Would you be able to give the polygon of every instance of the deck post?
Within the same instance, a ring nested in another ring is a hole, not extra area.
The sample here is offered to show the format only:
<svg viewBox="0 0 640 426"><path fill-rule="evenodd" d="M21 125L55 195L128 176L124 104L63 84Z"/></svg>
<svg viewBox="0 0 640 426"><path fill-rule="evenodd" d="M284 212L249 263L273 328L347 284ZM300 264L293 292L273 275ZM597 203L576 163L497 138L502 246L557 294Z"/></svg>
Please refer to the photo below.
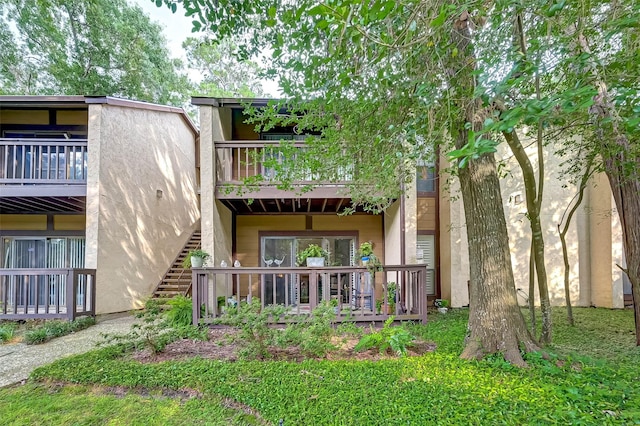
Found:
<svg viewBox="0 0 640 426"><path fill-rule="evenodd" d="M200 296L199 275L195 270L192 270L192 295L193 299L192 310L192 322L194 326L198 326L199 324L200 305L199 300Z"/></svg>
<svg viewBox="0 0 640 426"><path fill-rule="evenodd" d="M419 289L420 305L419 303L421 320L423 324L427 324L427 301L426 282L427 268L425 264L425 268L420 271L418 275Z"/></svg>
<svg viewBox="0 0 640 426"><path fill-rule="evenodd" d="M309 299L310 311L313 311L317 304L318 290L318 276L316 270L311 270L309 273Z"/></svg>
<svg viewBox="0 0 640 426"><path fill-rule="evenodd" d="M77 276L76 271L72 268L67 270L66 284L65 288L66 294L66 312L68 320L71 321L75 320L76 314L76 303L77 281Z"/></svg>

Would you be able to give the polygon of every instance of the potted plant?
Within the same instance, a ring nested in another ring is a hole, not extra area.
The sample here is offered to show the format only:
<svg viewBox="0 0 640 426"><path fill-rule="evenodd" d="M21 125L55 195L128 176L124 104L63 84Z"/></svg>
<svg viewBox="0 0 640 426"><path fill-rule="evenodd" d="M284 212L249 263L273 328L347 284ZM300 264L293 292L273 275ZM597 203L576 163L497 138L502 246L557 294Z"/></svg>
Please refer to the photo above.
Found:
<svg viewBox="0 0 640 426"><path fill-rule="evenodd" d="M358 252L360 256L363 263L364 263L368 262L373 254L373 243L369 241L368 241L361 243Z"/></svg>
<svg viewBox="0 0 640 426"><path fill-rule="evenodd" d="M361 243L358 252L361 258L362 264L366 266L369 271L374 273L377 271L382 271L382 265L380 261L377 257L373 252L373 243L369 241Z"/></svg>
<svg viewBox="0 0 640 426"><path fill-rule="evenodd" d="M183 266L185 269L190 268L199 268L203 266L205 260L211 257L208 253L200 249L196 249L194 250L190 250L188 254L185 258L183 262Z"/></svg>
<svg viewBox="0 0 640 426"><path fill-rule="evenodd" d="M394 282L387 282L386 285L387 294L388 298L388 307L387 314L391 315L396 313L395 312L396 298L397 288L397 284Z"/></svg>
<svg viewBox="0 0 640 426"><path fill-rule="evenodd" d="M324 266L327 256L328 258L329 253L321 247L315 244L310 244L307 248L297 254L297 264L300 266L305 264L310 267L314 266L316 267L320 266L320 267Z"/></svg>
<svg viewBox="0 0 640 426"><path fill-rule="evenodd" d="M434 306L436 306L439 312L443 314L446 314L448 310L449 306L449 301L445 299L436 299L434 302Z"/></svg>

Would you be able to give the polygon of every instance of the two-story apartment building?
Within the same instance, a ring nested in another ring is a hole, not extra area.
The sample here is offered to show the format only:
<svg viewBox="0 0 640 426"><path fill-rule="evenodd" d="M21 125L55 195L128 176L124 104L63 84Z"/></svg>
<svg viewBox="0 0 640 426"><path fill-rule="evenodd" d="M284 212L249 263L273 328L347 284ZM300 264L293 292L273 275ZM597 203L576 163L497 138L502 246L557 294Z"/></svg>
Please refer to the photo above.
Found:
<svg viewBox="0 0 640 426"><path fill-rule="evenodd" d="M45 316L66 316L74 296L81 310L98 313L121 312L139 307L150 294L191 233L199 226L198 190L196 160L198 131L183 109L107 97L63 96L0 96L0 250L1 258L0 315L7 318L39 312ZM81 288L73 292L67 282L73 269L89 275L80 278Z"/></svg>
<svg viewBox="0 0 640 426"><path fill-rule="evenodd" d="M200 154L201 164L201 206L203 247L213 254L212 266L237 261L243 266L255 267L276 266L294 267L296 252L311 243L322 245L331 253L329 261L334 265L357 265L355 250L362 241L373 241L378 258L386 265L423 264L427 267L426 292L430 301L438 297L449 299L453 306L465 306L469 303L468 294L469 267L464 210L455 186L447 188L444 180L438 177L436 164L418 163L415 184L383 214L377 215L360 212L347 216L338 215L350 202L350 196L338 182L327 182L304 194L279 190L269 181L270 171L259 159L274 149L279 140L304 139L289 128L278 128L258 134L243 113L243 105L266 106L268 99L242 100L238 99L193 98L192 103L199 107L201 132ZM619 229L606 178L596 177L588 189L585 201L570 229L568 236L571 267L571 296L573 304L585 306L623 307L624 293L631 293L615 263L623 263ZM557 228L566 207L575 194L575 188L566 185L559 172L561 160L548 153L544 209L542 216L547 248L547 265L552 302L557 305L564 304L563 262ZM515 160L506 151L500 153L511 172L501 183L512 248L514 267L520 302L524 304L528 295L528 275L530 232L525 214L524 191ZM228 190L245 178L259 174L268 178L260 187L242 191ZM378 285L376 291L378 298L382 286ZM291 297L295 289L286 292Z"/></svg>
<svg viewBox="0 0 640 426"><path fill-rule="evenodd" d="M279 190L269 179L273 174L260 158L276 153L280 140L291 140L302 150L305 144L292 128L285 127L258 134L243 114L245 99L194 98L192 102L200 111L200 132L182 109L106 97L62 96L0 96L0 317L9 318L41 311L52 316L66 316L74 297L78 310L93 313L121 312L142 306L194 231L201 230L203 248L213 256L207 265L218 269L215 281L219 297L261 297L264 303L285 303L296 307L329 297L362 312L374 312L374 300L384 299L388 282L398 284L396 313L421 318L427 299L446 298L455 306L467 306L469 273L464 211L454 185L447 189L435 163L418 163L415 183L381 215L357 211L351 215L339 215L351 200L343 182L322 182L309 192ZM588 190L585 202L569 231L572 303L583 306L622 307L629 288L616 265L623 264L619 227L606 180L598 177ZM523 189L514 160L505 151L502 155L511 174L501 182L520 302L524 303L528 292L529 229L524 212ZM556 226L576 189L565 187L557 172L560 160L549 156L543 217L552 303L563 304L562 260ZM330 272L296 269L296 254L310 244L317 244L329 251ZM402 267L368 275L355 254L363 241L371 241L382 264ZM260 174L268 179L250 190L235 191L242 179ZM248 100L256 106L267 105L268 99ZM242 268L230 269L236 261Z"/></svg>

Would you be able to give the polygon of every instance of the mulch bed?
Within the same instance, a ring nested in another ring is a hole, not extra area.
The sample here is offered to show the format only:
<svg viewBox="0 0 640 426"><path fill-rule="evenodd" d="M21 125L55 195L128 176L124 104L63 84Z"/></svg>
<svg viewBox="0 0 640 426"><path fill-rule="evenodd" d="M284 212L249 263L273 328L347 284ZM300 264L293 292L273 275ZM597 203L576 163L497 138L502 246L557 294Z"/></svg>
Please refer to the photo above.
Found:
<svg viewBox="0 0 640 426"><path fill-rule="evenodd" d="M184 360L195 357L207 359L230 361L235 361L239 359L238 352L241 348L241 344L236 340L237 330L230 328L212 328L209 332L209 341L203 341L188 339L179 340L166 346L165 351L154 355L150 350L136 351L131 357L135 360L142 363L154 363L173 360ZM395 354L387 353L382 354L376 349L356 353L353 349L358 342L358 338L345 338L337 337L333 343L338 349L329 353L325 357L313 359L347 360L378 360L395 358ZM310 357L303 355L298 347L281 348L277 347L270 347L270 353L271 357L266 360L291 361L299 362ZM419 356L435 350L436 345L430 342L414 341L412 346L407 348L407 356Z"/></svg>

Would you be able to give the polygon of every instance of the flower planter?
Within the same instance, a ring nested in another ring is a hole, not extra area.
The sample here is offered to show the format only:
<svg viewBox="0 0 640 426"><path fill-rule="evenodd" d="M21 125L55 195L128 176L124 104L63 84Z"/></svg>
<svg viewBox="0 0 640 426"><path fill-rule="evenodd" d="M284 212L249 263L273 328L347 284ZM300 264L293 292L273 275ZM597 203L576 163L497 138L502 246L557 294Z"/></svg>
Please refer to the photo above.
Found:
<svg viewBox="0 0 640 426"><path fill-rule="evenodd" d="M308 267L324 267L325 263L325 258L323 257L307 257L306 259L306 263Z"/></svg>
<svg viewBox="0 0 640 426"><path fill-rule="evenodd" d="M204 259L200 257L191 256L191 267L194 268L200 268L202 267L204 263Z"/></svg>

